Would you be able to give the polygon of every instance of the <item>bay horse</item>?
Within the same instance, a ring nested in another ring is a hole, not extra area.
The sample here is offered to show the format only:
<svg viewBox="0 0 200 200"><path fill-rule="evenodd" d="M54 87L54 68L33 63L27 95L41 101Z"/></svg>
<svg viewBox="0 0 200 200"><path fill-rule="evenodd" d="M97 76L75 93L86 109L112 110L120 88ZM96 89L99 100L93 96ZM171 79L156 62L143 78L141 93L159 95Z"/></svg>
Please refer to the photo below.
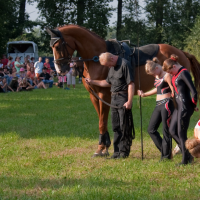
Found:
<svg viewBox="0 0 200 200"><path fill-rule="evenodd" d="M55 67L58 73L63 72L67 70L68 64L72 58L72 54L76 49L84 60L98 56L102 53L107 52L106 41L99 36L91 31L77 25L66 25L55 29L48 29L47 27L47 31L51 36L51 40L50 45L53 51ZM196 87L200 85L199 79L200 75L200 65L194 56L184 52L174 47L167 44L159 44L159 50L156 56L162 64L166 58L170 58L171 54L176 54L179 58L180 64L193 72L195 80ZM88 85L86 83L84 78L83 83L85 87L90 93L90 98L95 108L99 118L99 131L101 136L108 134L107 123L108 121L109 107L96 98L92 93ZM106 79L108 72L108 67L102 66L99 62L95 62L91 60L84 61L84 77L89 78L95 80L101 80ZM154 84L154 77L146 74L144 65L139 67L140 71L141 83L141 88L144 92L148 91L153 88ZM100 98L109 103L111 102L111 97L110 88L104 88L97 86L91 86L93 90L97 93ZM102 141L102 144L100 141L97 149L93 156L102 156L109 155L108 150L110 144L106 145ZM135 70L135 95L138 89L138 67Z"/></svg>

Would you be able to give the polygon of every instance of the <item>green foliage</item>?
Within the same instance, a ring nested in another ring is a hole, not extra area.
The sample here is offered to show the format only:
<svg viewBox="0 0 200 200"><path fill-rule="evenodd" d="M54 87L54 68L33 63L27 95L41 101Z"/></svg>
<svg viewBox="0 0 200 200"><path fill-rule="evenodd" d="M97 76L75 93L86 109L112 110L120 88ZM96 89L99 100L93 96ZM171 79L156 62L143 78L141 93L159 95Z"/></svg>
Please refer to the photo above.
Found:
<svg viewBox="0 0 200 200"><path fill-rule="evenodd" d="M193 29L192 27L190 35L186 38L185 43L186 41L186 45L185 50L196 56L196 57L200 62L200 33L199 35L200 31L200 15L198 18L197 16Z"/></svg>
<svg viewBox="0 0 200 200"><path fill-rule="evenodd" d="M155 104L155 96L153 96L142 99L143 126L144 142L144 161L141 160L140 129L140 124L139 109L137 101L137 97L134 97L133 106L133 115L136 134L136 138L133 142L130 157L126 159L113 160L102 158L90 158L98 146L98 116L89 98L89 94L85 89L82 84L77 84L76 89L66 90L55 88L45 90L40 89L29 92L25 92L0 94L0 131L0 199L5 200L28 199L33 200L40 199L87 200L116 199L114 200L149 199L157 200L164 199L168 199L172 200L183 199L188 200L199 199L200 191L200 162L197 158L193 165L179 167L175 167L175 164L181 161L181 155L175 156L172 161L164 162L159 162L160 157L160 153L153 143L146 130ZM192 137L195 124L199 118L198 113L193 114L187 136ZM109 115L108 130L113 141L113 134ZM111 146L109 152L113 153L113 147ZM162 133L162 126L158 129Z"/></svg>

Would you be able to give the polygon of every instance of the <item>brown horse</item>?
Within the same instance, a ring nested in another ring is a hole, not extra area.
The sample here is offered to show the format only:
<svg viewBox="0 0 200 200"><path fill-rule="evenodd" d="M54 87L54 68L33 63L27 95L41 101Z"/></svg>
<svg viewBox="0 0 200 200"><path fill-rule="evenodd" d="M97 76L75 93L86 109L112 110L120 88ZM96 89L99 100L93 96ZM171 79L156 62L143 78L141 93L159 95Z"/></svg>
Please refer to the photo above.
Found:
<svg viewBox="0 0 200 200"><path fill-rule="evenodd" d="M47 31L51 36L51 44L54 56L55 64L56 69L58 73L65 71L67 67L67 63L69 62L74 51L77 50L80 54L83 59L93 58L95 56L99 56L103 52L107 52L106 42L100 37L94 33L82 27L75 25L68 25L61 27L57 28L57 30L53 30L47 29ZM192 69L191 70L196 73L195 78L197 77L199 81L200 74L200 65L194 56L187 54L180 50L172 46L165 44L159 44L159 50L157 54L157 58L163 63L165 59L169 58L172 53L178 55L181 65L185 66L188 70ZM98 114L99 120L99 130L101 135L107 133L107 123L108 119L109 107L96 98L90 91L89 87L83 79L83 83L85 87L90 93L90 98ZM99 62L89 61L84 61L84 76L88 78L93 79L101 80L106 79L108 72L108 67L102 66ZM140 71L141 83L141 89L145 92L153 88L154 80L153 76L150 76L146 74L144 65L139 67ZM105 101L110 103L111 99L110 88L104 88L96 86L92 86L93 89L98 95L101 98ZM94 155L108 155L108 151L109 145L105 145L100 142L98 148ZM138 85L138 68L136 68L135 73L135 91L139 90Z"/></svg>

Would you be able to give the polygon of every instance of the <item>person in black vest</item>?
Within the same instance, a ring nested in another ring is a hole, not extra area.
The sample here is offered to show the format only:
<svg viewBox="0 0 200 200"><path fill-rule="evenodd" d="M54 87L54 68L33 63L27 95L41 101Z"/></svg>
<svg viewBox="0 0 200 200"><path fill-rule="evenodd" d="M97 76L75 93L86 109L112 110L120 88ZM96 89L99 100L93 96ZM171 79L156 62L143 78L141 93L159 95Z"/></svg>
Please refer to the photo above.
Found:
<svg viewBox="0 0 200 200"><path fill-rule="evenodd" d="M53 80L49 80L51 77L49 73L47 73L47 68L45 67L44 66L43 71L40 75L39 77L41 81L42 80L44 83L44 84L48 83L49 84L49 88L51 88L53 85Z"/></svg>
<svg viewBox="0 0 200 200"><path fill-rule="evenodd" d="M112 128L114 133L114 139L113 143L114 147L114 153L111 158L124 158L128 157L130 152L130 148L132 144L132 128L125 126L124 128L124 120L126 115L125 110L132 119L132 115L131 111L134 92L135 87L134 82L134 72L131 66L130 62L118 56L105 52L107 53L102 53L99 57L100 65L106 66L110 68L107 78L104 80L92 80L86 77L86 83L96 85L102 87L111 87L111 104L121 108L115 108L111 107ZM133 123L132 126L133 128Z"/></svg>

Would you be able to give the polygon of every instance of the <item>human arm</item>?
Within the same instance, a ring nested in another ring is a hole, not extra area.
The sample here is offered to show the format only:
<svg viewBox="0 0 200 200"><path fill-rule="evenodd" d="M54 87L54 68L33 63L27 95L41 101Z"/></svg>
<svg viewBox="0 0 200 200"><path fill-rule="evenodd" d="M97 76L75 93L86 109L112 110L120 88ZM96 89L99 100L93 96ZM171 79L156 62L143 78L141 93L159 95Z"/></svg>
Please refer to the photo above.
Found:
<svg viewBox="0 0 200 200"><path fill-rule="evenodd" d="M88 78L85 78L86 83L89 85L91 84L94 85L102 87L111 87L111 85L105 80L92 80Z"/></svg>
<svg viewBox="0 0 200 200"><path fill-rule="evenodd" d="M174 97L174 89L172 85L172 78L170 74L168 73L167 72L164 78L164 81L167 82L171 90L171 96Z"/></svg>
<svg viewBox="0 0 200 200"><path fill-rule="evenodd" d="M139 90L137 91L139 96L144 97L150 96L156 94L157 92L157 88L155 88L145 93L141 90Z"/></svg>
<svg viewBox="0 0 200 200"><path fill-rule="evenodd" d="M197 92L195 87L192 81L192 80L191 76L187 70L186 70L182 72L182 76L181 77L182 79L188 87L191 93L192 99L192 101L195 107L196 108L197 102ZM195 111L197 111L199 110L195 109Z"/></svg>
<svg viewBox="0 0 200 200"><path fill-rule="evenodd" d="M131 109L132 107L132 102L134 94L135 88L135 84L132 82L131 81L128 85L128 100L123 106L127 107L125 108L127 109Z"/></svg>
<svg viewBox="0 0 200 200"><path fill-rule="evenodd" d="M8 87L13 93L14 91L9 85Z"/></svg>

